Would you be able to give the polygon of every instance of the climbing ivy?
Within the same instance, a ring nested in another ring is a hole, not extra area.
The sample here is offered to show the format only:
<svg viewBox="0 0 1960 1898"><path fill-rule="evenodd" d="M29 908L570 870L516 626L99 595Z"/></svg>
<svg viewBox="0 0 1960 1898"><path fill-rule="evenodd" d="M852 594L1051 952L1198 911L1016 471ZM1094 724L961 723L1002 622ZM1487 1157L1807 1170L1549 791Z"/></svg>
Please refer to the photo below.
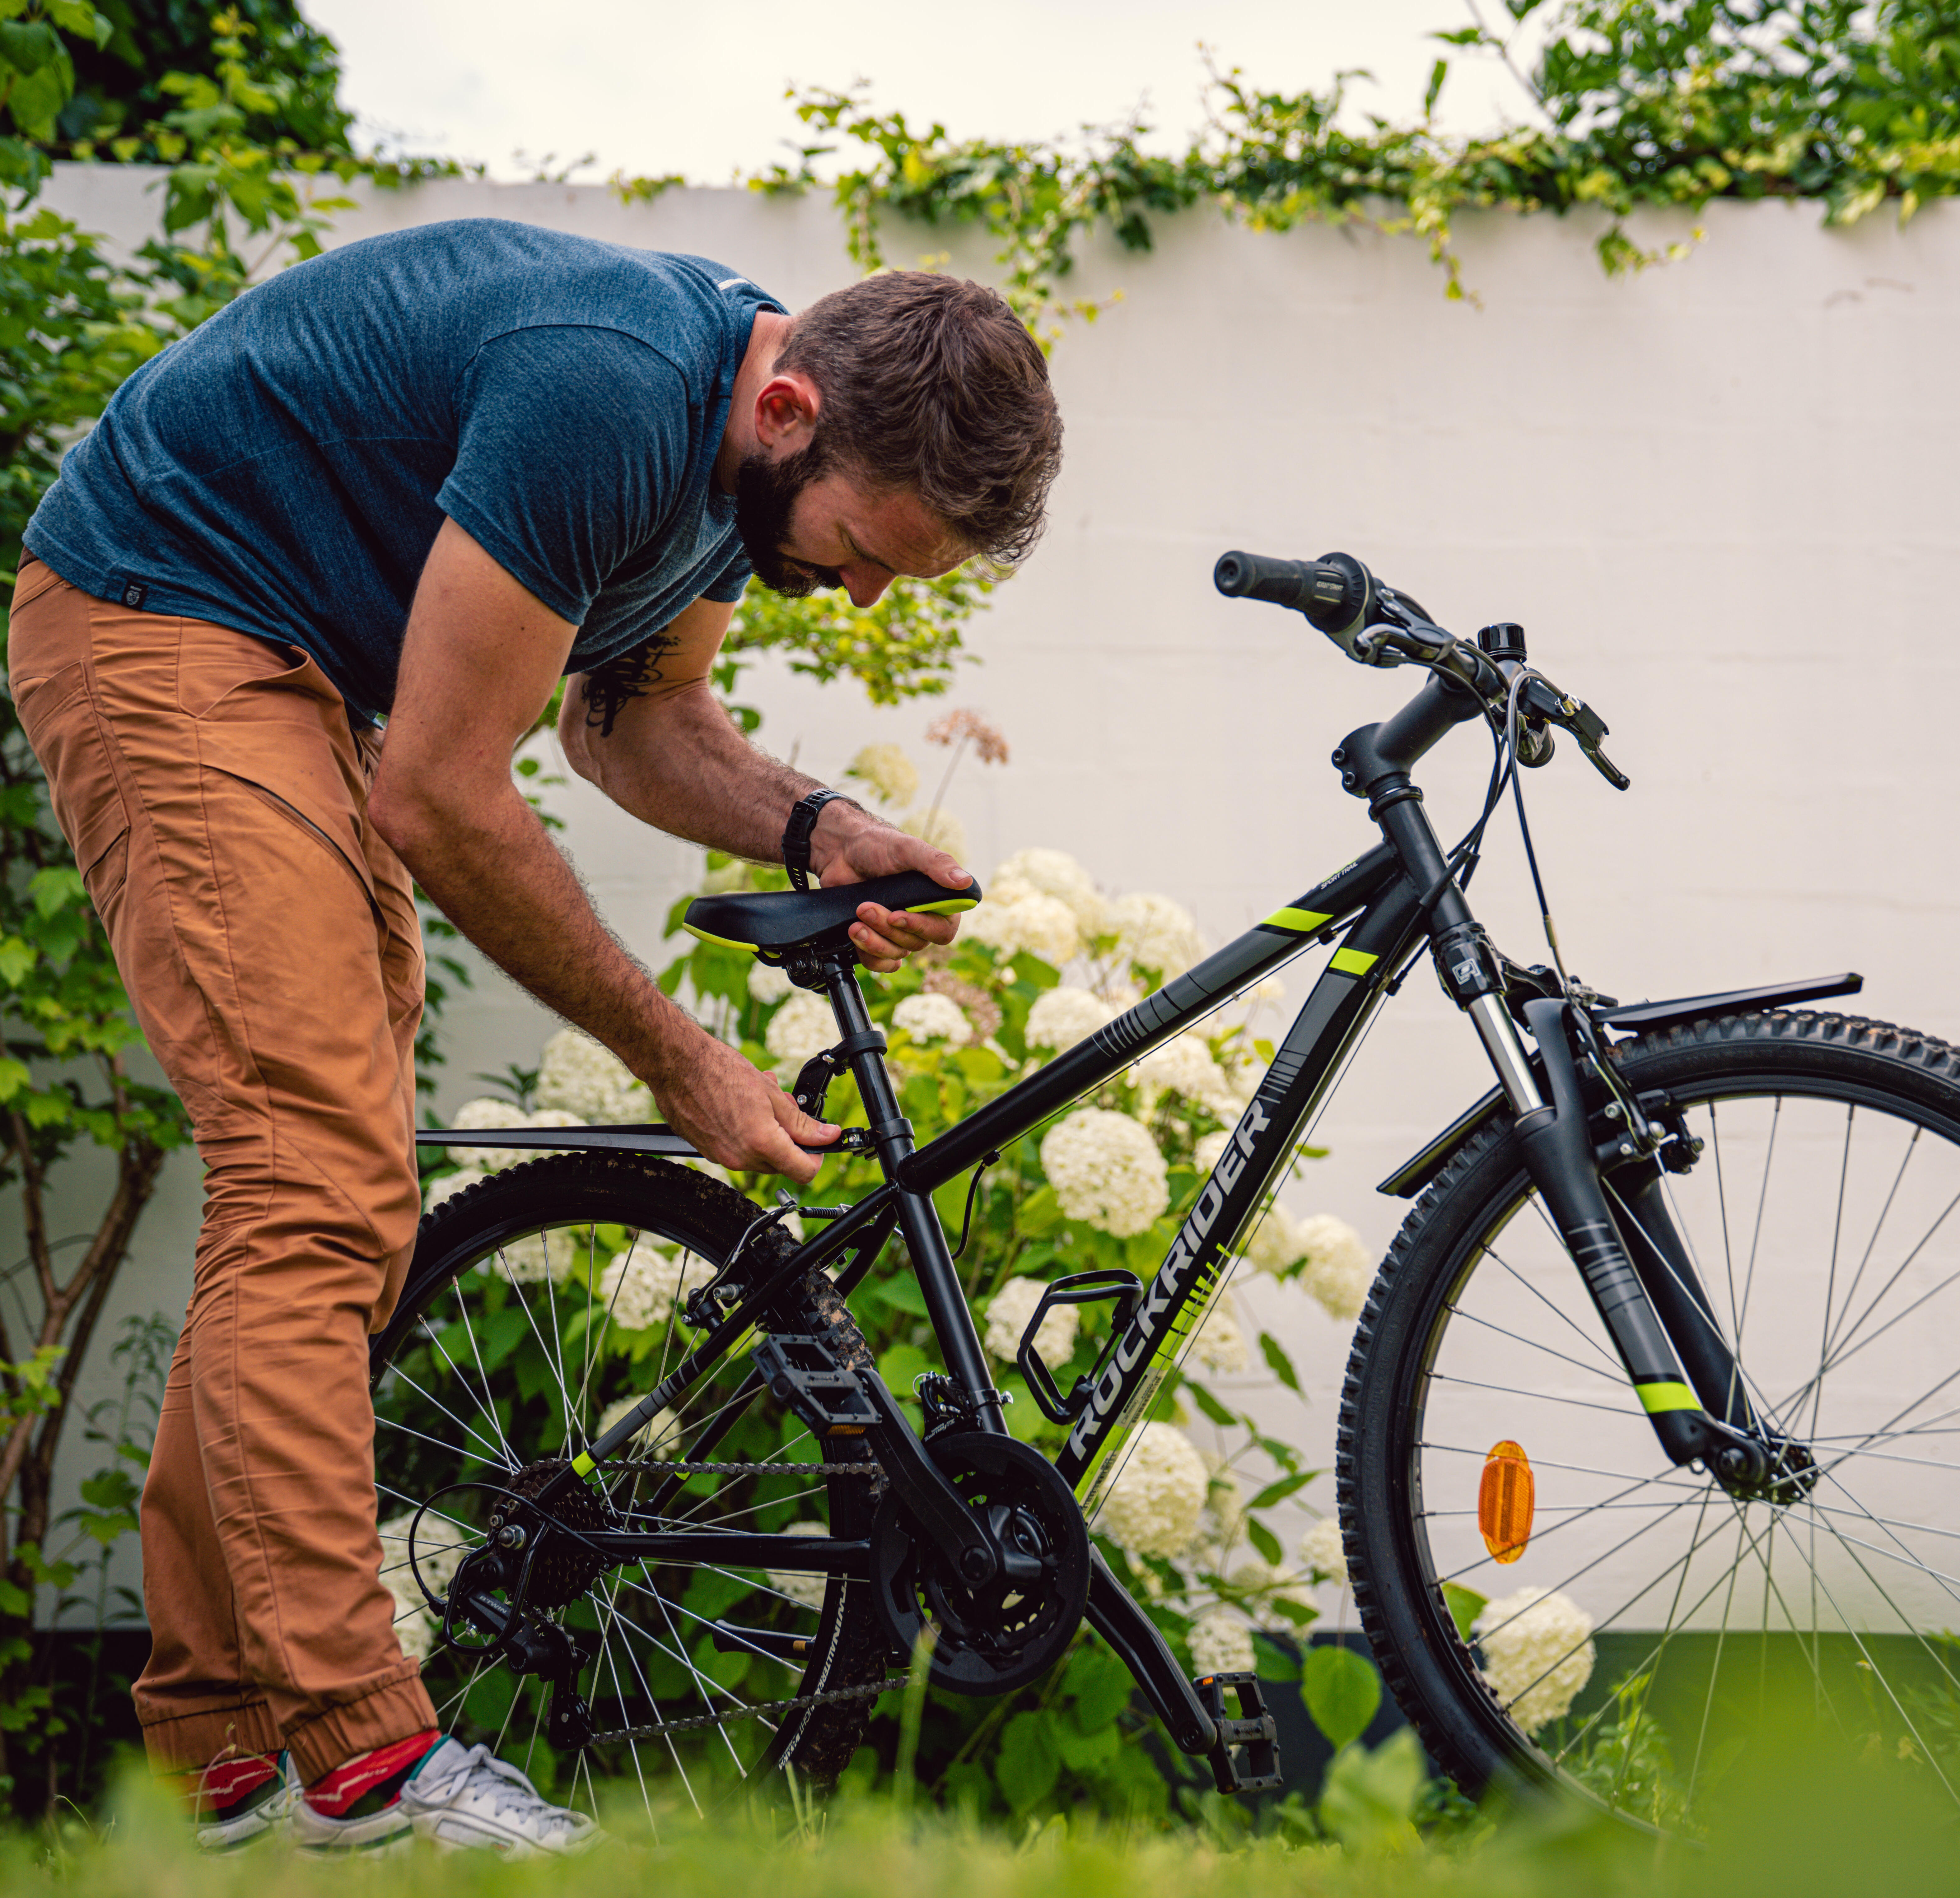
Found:
<svg viewBox="0 0 1960 1898"><path fill-rule="evenodd" d="M1604 213L1595 247L1605 270L1616 273L1685 254L1684 242L1644 250L1628 230L1633 214L1652 208L1698 213L1713 199L1781 197L1818 202L1830 224L1847 224L1892 200L1902 220L1928 199L1960 191L1960 0L1503 0L1502 17L1469 2L1470 24L1442 31L1421 119L1405 125L1348 112L1351 72L1298 94L1261 89L1239 71L1208 62L1207 122L1181 156L1151 154L1140 116L1063 141L964 141L873 107L865 92L809 89L791 95L810 137L791 161L750 177L751 188L775 193L829 189L844 216L849 253L866 269L884 264L886 220L984 229L996 243L1005 294L1049 342L1061 316L1093 318L1105 304L1067 293L1080 239L1105 226L1127 250L1149 250L1157 219L1201 205L1256 230L1282 231L1312 219L1424 239L1452 298L1467 294L1452 241L1455 218L1465 210ZM1512 62L1535 100L1530 122L1472 138L1445 133L1433 117L1456 59ZM1517 63L1526 30L1540 47L1528 68Z"/></svg>

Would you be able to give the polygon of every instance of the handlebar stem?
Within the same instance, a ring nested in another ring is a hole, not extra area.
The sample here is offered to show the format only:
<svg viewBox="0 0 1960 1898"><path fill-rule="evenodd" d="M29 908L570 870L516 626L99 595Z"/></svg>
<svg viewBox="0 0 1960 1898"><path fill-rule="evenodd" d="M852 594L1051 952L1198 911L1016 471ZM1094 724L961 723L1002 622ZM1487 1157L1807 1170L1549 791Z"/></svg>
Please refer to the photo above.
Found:
<svg viewBox="0 0 1960 1898"><path fill-rule="evenodd" d="M1332 755L1341 772L1342 787L1351 795L1373 799L1383 780L1409 772L1417 761L1455 726L1481 717L1484 707L1478 695L1462 684L1433 673L1417 694L1389 720L1351 732Z"/></svg>

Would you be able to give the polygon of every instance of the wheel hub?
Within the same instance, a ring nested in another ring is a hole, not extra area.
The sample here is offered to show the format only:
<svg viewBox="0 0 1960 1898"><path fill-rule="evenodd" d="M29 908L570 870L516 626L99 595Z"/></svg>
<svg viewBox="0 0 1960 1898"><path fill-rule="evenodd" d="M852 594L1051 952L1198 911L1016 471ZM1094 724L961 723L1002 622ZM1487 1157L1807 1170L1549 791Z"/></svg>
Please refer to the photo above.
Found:
<svg viewBox="0 0 1960 1898"><path fill-rule="evenodd" d="M542 1509L501 1500L488 1520L492 1540L513 1550L506 1562L514 1583L529 1565L523 1603L527 1608L546 1610L566 1607L585 1595L606 1566L605 1558L571 1537L552 1534L553 1523L581 1534L597 1533L609 1526L604 1505L581 1482L566 1483ZM553 1477L569 1467L562 1458L535 1461L508 1480L505 1487L519 1498L535 1498ZM514 1529L536 1542L535 1550L526 1548L521 1538L505 1541Z"/></svg>

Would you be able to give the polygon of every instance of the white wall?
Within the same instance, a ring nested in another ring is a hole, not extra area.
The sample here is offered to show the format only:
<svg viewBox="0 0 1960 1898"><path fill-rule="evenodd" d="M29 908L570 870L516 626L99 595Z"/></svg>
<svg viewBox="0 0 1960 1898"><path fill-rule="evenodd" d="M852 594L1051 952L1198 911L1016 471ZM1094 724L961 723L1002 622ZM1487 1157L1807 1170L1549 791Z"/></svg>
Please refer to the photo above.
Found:
<svg viewBox="0 0 1960 1898"><path fill-rule="evenodd" d="M1960 208L1936 204L1902 233L1883 218L1827 232L1807 205L1713 206L1692 261L1617 281L1600 274L1585 219L1467 218L1459 243L1481 310L1449 303L1421 244L1351 228L1252 235L1200 211L1161 224L1152 254L1090 246L1071 288L1125 300L1093 329L1073 329L1052 358L1069 437L1047 541L972 634L977 656L947 702L983 707L1013 741L1008 767L963 769L949 803L966 822L977 870L1029 844L1070 849L1112 889L1157 889L1192 904L1214 941L1235 933L1372 841L1325 760L1341 734L1399 704L1409 682L1353 668L1293 615L1217 596L1210 569L1226 548L1302 556L1347 548L1465 634L1494 618L1522 621L1539 665L1602 712L1632 790L1612 793L1570 745L1529 784L1538 849L1570 967L1613 994L1659 997L1856 967L1868 978L1861 1009L1960 1037L1960 1006L1941 974L1955 914L1955 489ZM721 259L797 307L851 276L828 204L697 189L625 208L601 188L449 183L369 199L334 241L442 217L499 215ZM1421 972L1376 1028L1320 1129L1332 1152L1288 1197L1297 1212L1337 1211L1384 1247L1404 1210L1373 1184L1489 1083L1473 1038ZM642 954L657 956L662 917L699 860L573 786L555 798L602 908ZM770 748L826 775L873 738L919 744L933 702L883 711L767 666L745 681ZM534 1055L547 1021L493 973L450 1013L446 1109L474 1090L469 1074ZM118 1296L123 1308L178 1308L187 1287L196 1163L176 1162ZM1311 1372L1313 1415L1293 1424L1316 1458L1330 1456L1341 1332L1293 1293L1268 1294L1262 1310ZM1474 891L1496 939L1523 961L1543 959L1522 862L1508 829ZM153 211L138 173L65 167L55 196L88 227L134 235ZM1438 828L1462 828L1488 761L1467 733L1424 771ZM943 234L917 230L892 241L899 261L945 247ZM955 262L985 276L985 248L963 243Z"/></svg>

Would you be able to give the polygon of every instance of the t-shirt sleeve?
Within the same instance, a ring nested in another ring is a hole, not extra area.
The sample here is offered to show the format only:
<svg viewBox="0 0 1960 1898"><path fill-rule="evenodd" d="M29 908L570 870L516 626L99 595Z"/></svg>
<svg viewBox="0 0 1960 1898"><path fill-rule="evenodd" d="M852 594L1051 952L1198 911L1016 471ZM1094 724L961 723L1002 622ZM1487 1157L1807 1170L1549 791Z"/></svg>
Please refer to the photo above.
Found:
<svg viewBox="0 0 1960 1898"><path fill-rule="evenodd" d="M737 602L743 596L753 568L739 539L731 547L727 561L719 574L702 589L702 597L725 604Z"/></svg>
<svg viewBox="0 0 1960 1898"><path fill-rule="evenodd" d="M574 625L582 624L609 573L657 533L686 484L689 463L689 393L680 374L654 348L612 329L563 325L518 330L493 339L476 354L458 388L458 456L437 498L438 505L535 597Z"/></svg>

